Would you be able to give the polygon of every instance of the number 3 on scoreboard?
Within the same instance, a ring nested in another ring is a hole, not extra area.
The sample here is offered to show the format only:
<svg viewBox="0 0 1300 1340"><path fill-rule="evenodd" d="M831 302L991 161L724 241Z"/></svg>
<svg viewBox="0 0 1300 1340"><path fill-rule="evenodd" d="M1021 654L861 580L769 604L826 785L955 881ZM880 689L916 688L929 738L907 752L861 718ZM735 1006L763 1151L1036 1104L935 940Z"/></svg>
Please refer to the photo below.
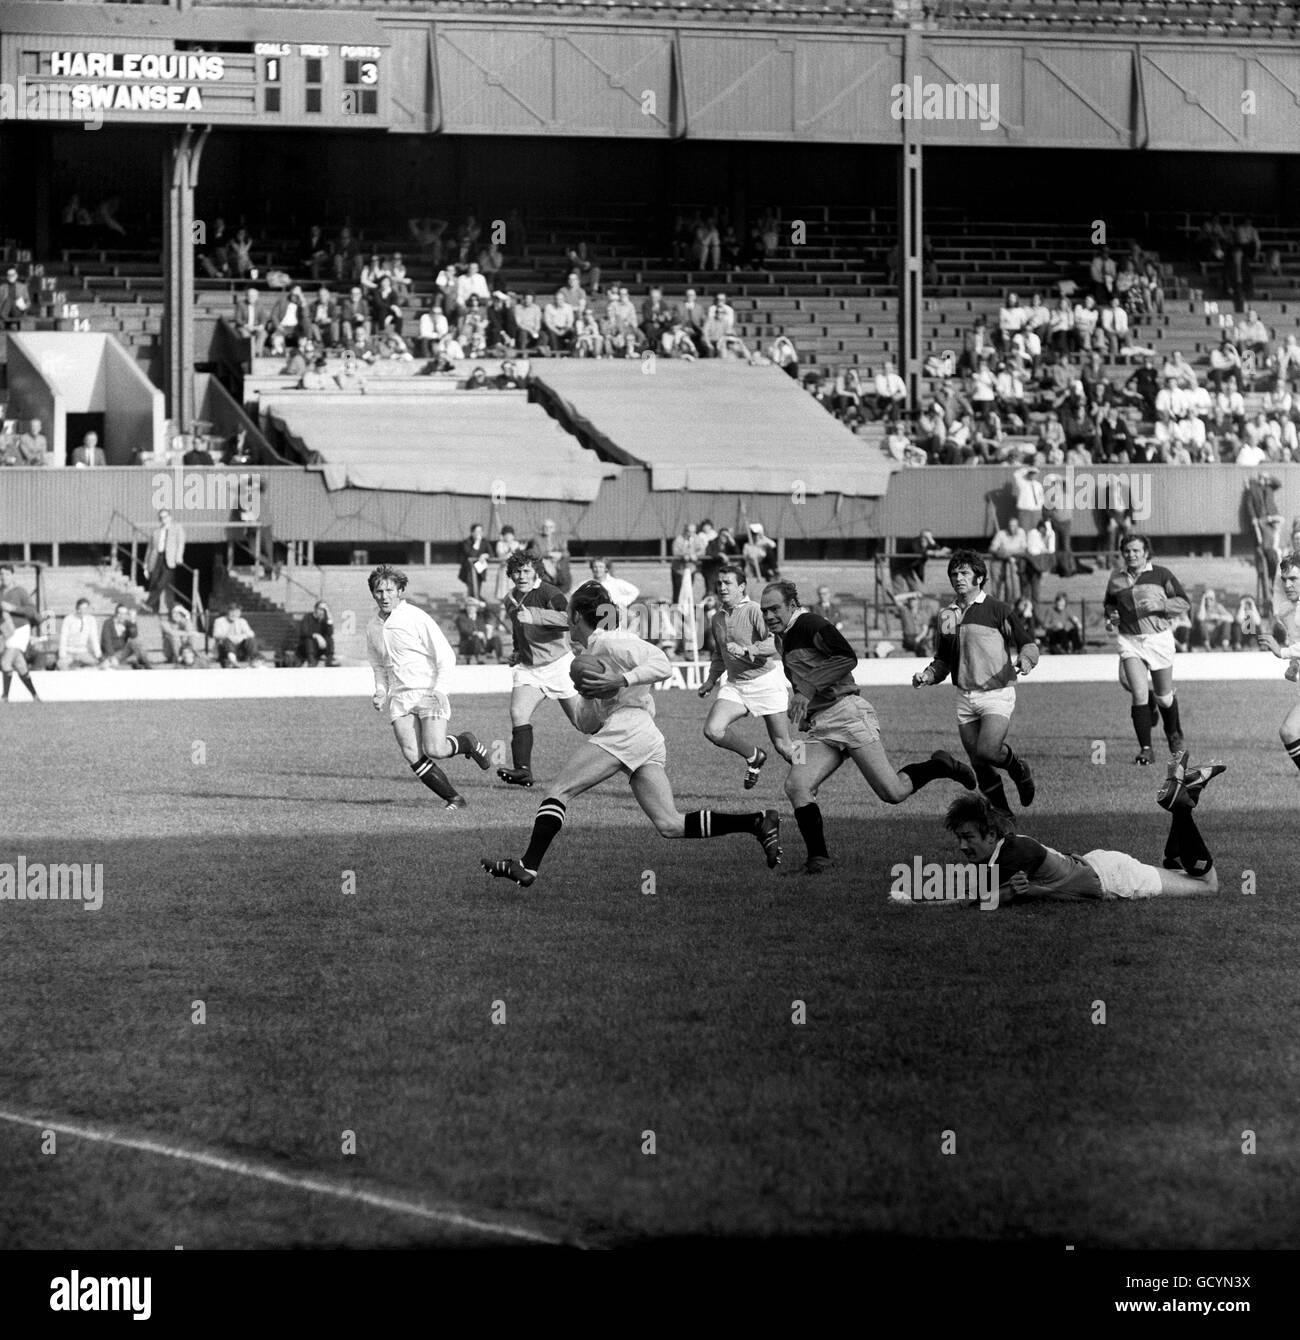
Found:
<svg viewBox="0 0 1300 1340"><path fill-rule="evenodd" d="M363 61L360 66L360 83L367 85L373 85L377 83L378 75L378 67L376 62L370 61Z"/></svg>

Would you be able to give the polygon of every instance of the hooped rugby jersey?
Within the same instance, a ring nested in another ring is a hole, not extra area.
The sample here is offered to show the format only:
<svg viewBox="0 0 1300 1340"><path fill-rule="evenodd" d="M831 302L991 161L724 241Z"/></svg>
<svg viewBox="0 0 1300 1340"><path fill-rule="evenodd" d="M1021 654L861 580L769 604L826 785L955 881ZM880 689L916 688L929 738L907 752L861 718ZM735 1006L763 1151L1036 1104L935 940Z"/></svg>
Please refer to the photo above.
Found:
<svg viewBox="0 0 1300 1340"><path fill-rule="evenodd" d="M1123 568L1111 573L1105 594L1104 610L1107 617L1117 616L1120 632L1128 636L1161 632L1170 628L1172 616L1190 614L1190 602L1178 579L1168 569L1148 562L1135 576Z"/></svg>
<svg viewBox="0 0 1300 1340"><path fill-rule="evenodd" d="M942 609L939 616L939 633L935 656L930 665L936 684L951 675L954 686L961 690L996 690L1016 682L1016 669L1012 657L1021 651L1031 667L1039 660L1038 648L1021 619L1011 607L980 592L964 610L958 601Z"/></svg>
<svg viewBox="0 0 1300 1340"><path fill-rule="evenodd" d="M504 607L511 624L514 654L512 663L532 667L541 667L562 658L571 651L567 597L556 586L542 582L522 596L512 589L505 596Z"/></svg>
<svg viewBox="0 0 1300 1340"><path fill-rule="evenodd" d="M829 620L804 609L775 640L787 674L796 692L808 700L807 718L810 722L816 715L843 697L860 694L853 677L858 658L841 632Z"/></svg>

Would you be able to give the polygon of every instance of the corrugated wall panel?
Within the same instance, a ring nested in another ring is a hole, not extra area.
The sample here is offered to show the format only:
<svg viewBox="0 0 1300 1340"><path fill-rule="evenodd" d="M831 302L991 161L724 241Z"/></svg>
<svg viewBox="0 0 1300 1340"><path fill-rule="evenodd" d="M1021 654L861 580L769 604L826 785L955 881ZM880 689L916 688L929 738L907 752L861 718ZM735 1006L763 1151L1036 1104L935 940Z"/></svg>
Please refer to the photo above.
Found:
<svg viewBox="0 0 1300 1340"><path fill-rule="evenodd" d="M686 34L681 39L689 134L693 137L739 140L791 139L795 137L795 77L797 40L772 33L743 36Z"/></svg>
<svg viewBox="0 0 1300 1340"><path fill-rule="evenodd" d="M825 539L916 534L925 526L941 536L968 537L987 534L991 504L1008 498L1009 467L909 469L893 476L887 498L879 501L822 496L798 505L785 496L651 492L646 471L628 468L591 505L523 500L495 510L490 498L325 489L319 472L282 467L260 471L268 480L267 500L277 538L323 542L450 541L463 537L472 521L514 524L521 533L549 515L568 533L591 540L656 540L708 515L718 525L760 521L773 533L789 539ZM7 543L101 542L130 539L131 525L148 526L161 502L175 502L158 489L173 489L174 474L129 467L110 467L99 471L6 469L0 497L0 533ZM1232 465L1149 470L1151 516L1140 527L1152 535L1219 535L1240 533L1246 472ZM1279 501L1286 515L1300 514L1300 465L1270 467L1285 485ZM181 521L227 521L224 513L176 510ZM1094 531L1090 512L1077 512L1074 534L1087 539ZM1074 478L1107 473L1100 469L1076 471Z"/></svg>

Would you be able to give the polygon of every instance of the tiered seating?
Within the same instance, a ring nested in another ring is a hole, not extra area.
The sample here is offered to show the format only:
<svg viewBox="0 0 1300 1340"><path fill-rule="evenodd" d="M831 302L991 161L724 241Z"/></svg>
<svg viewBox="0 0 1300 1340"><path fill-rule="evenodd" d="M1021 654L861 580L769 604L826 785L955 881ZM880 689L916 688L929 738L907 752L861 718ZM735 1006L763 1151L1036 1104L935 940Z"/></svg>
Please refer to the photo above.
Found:
<svg viewBox="0 0 1300 1340"><path fill-rule="evenodd" d="M940 28L976 28L987 31L1038 29L1084 32L1118 32L1151 35L1202 34L1211 36L1272 37L1294 32L1300 24L1295 6L1270 0L1241 0L1237 3L1206 0L929 0L925 7L930 26Z"/></svg>

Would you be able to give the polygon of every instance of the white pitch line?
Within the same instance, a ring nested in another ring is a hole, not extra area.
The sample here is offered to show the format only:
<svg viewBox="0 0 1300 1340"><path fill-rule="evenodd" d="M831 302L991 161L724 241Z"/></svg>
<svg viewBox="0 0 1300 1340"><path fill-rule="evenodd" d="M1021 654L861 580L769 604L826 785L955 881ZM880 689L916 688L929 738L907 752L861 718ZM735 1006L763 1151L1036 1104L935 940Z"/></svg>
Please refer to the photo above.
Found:
<svg viewBox="0 0 1300 1340"><path fill-rule="evenodd" d="M566 1245L565 1241L530 1229L472 1218L456 1211L356 1189L342 1184L315 1178L289 1175L268 1167L89 1127L32 1118L0 1109L0 1120L39 1130L51 1130L61 1134L191 1163L244 1177L393 1212L482 1233L553 1246Z"/></svg>

